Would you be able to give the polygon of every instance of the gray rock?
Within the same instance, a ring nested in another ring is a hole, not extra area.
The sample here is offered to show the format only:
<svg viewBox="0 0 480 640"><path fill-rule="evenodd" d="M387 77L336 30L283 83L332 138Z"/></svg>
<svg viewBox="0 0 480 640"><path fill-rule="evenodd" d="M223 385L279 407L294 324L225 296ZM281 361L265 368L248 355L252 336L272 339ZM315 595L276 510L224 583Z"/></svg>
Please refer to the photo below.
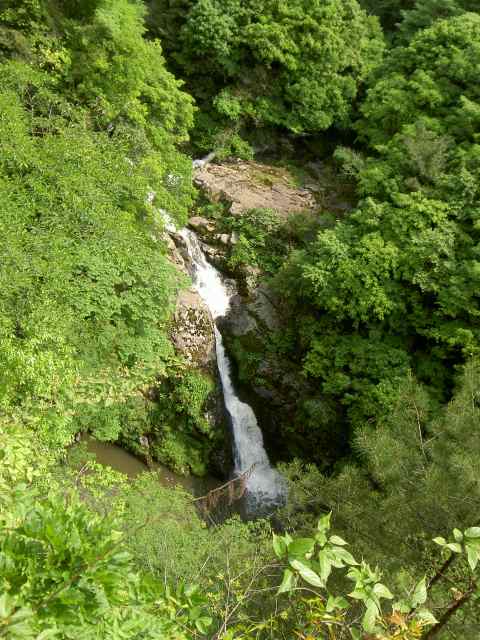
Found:
<svg viewBox="0 0 480 640"><path fill-rule="evenodd" d="M231 299L229 312L225 319L222 322L222 326L230 333L234 336L243 336L249 333L258 331L257 321L249 312L244 300L242 296L236 295Z"/></svg>
<svg viewBox="0 0 480 640"><path fill-rule="evenodd" d="M229 234L217 234L215 237L220 243L226 246L230 245L231 243L231 238Z"/></svg>
<svg viewBox="0 0 480 640"><path fill-rule="evenodd" d="M252 292L252 299L247 304L247 310L249 314L261 320L268 329L272 331L280 329L281 325L281 318L280 318L277 298L270 288L266 284L261 284Z"/></svg>
<svg viewBox="0 0 480 640"><path fill-rule="evenodd" d="M205 232L210 233L215 230L215 224L209 220L203 217L199 216L194 216L188 220L188 226L190 227L195 231L203 235Z"/></svg>
<svg viewBox="0 0 480 640"><path fill-rule="evenodd" d="M177 351L183 355L187 362L204 369L211 373L215 368L216 357L215 350L215 341L213 321L209 311L199 294L192 289L181 291L177 300L177 304L174 316L174 324L171 337Z"/></svg>

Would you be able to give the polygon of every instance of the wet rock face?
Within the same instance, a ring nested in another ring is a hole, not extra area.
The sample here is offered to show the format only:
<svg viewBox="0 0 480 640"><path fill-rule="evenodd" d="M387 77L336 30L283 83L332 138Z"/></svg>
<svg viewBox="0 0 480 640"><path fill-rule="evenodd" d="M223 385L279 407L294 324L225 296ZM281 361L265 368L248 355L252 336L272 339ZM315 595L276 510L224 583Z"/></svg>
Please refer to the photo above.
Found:
<svg viewBox="0 0 480 640"><path fill-rule="evenodd" d="M238 295L233 297L231 301L231 307L229 313L222 323L222 326L233 336L240 337L252 332L256 333L260 335L270 331L280 330L282 325L281 320L281 309L279 308L280 302L275 294L266 284L262 283L257 287L253 289L248 297Z"/></svg>
<svg viewBox="0 0 480 640"><path fill-rule="evenodd" d="M246 295L233 297L229 312L226 317L221 319L220 326L226 348L232 359L238 379L237 384L240 394L253 408L262 430L267 450L273 461L289 459L292 440L291 436L285 437L291 430L297 419L299 398L307 396L309 392L308 383L302 374L300 364L290 360L277 350L272 348L272 335L281 336L287 328L286 321L287 312L274 292L264 282L255 287Z"/></svg>

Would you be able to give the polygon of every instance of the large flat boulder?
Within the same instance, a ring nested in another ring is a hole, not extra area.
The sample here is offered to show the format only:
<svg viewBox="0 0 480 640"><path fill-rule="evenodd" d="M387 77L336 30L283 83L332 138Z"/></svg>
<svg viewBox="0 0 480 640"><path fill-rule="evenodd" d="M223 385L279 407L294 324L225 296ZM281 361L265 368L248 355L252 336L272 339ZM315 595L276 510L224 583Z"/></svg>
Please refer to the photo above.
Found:
<svg viewBox="0 0 480 640"><path fill-rule="evenodd" d="M231 203L231 213L240 215L244 211L259 208L273 209L280 215L286 216L304 211L314 210L316 206L316 201L312 191L296 186L294 180L286 169L265 165L251 161L237 161L221 164L208 164L196 170L194 177L195 184L202 189L213 202L223 200Z"/></svg>

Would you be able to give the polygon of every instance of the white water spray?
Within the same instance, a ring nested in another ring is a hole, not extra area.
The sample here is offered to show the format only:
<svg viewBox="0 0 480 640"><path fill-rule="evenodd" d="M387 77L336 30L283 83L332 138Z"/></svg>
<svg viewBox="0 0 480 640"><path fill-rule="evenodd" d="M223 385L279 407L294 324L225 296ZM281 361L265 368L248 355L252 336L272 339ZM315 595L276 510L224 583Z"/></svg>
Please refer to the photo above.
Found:
<svg viewBox="0 0 480 640"><path fill-rule="evenodd" d="M217 361L222 384L226 408L231 418L234 444L235 474L239 475L254 467L246 482L248 507L253 511L259 511L281 503L285 497L285 481L276 470L271 467L263 442L263 437L252 408L238 398L233 385L230 368L230 363L226 354L221 334L215 326ZM218 271L206 260L197 237L193 231L183 228L178 234L183 238L192 263L194 286L210 310L214 320L227 314L230 304L230 295Z"/></svg>

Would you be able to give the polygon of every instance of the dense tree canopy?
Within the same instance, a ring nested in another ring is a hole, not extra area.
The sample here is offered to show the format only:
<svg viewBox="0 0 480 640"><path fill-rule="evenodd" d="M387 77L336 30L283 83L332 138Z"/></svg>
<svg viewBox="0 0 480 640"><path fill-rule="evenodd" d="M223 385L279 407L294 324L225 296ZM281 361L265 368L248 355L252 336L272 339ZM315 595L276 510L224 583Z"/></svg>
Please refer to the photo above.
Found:
<svg viewBox="0 0 480 640"><path fill-rule="evenodd" d="M157 445L155 455L179 470L205 472L214 436L204 425L203 402L212 389L209 382L191 374L176 355L169 339L171 313L179 288L187 283L166 257L161 210L167 210L180 226L184 223L191 200L191 161L175 147L185 139L192 122L192 101L166 69L159 44L144 40L142 3L102 1L82 6L81 15L75 2L61 8L52 3L15 3L2 10L4 32L11 36L1 68L0 91L0 190L2 194L0 224L5 242L2 247L1 362L6 374L1 381L1 404L4 414L34 427L53 444L64 446L80 431L89 431L106 441L123 437L128 444L137 443L142 434L156 430L156 440L166 418L145 396L147 388L151 399L164 384L163 397L169 397L169 416L185 427L176 445ZM189 386L199 398L195 405L179 390ZM172 392L171 377L179 389Z"/></svg>
<svg viewBox="0 0 480 640"><path fill-rule="evenodd" d="M369 141L374 154L363 158L354 152L339 150L336 155L358 179L359 206L346 220L320 233L304 252L294 255L284 272L286 291L314 304L320 315L315 322L305 323L302 332L310 345L305 363L306 373L321 380L324 393L342 396L356 425L373 417L389 404L389 395L410 367L442 396L448 387L449 367L479 350L478 308L478 150L476 142L478 99L474 77L480 39L480 18L474 13L441 21L415 36L408 47L396 50L372 84L364 102L358 128Z"/></svg>
<svg viewBox="0 0 480 640"><path fill-rule="evenodd" d="M362 106L363 119L359 125L359 129L372 145L384 144L405 125L421 122L438 134L448 133L457 141L472 140L471 136L475 129L479 92L476 82L476 61L479 55L480 39L480 16L475 13L467 13L460 16L437 21L430 27L417 33L407 46L397 48L379 70Z"/></svg>
<svg viewBox="0 0 480 640"><path fill-rule="evenodd" d="M152 20L158 18L158 33L169 32L171 19L180 27L177 37L169 42L176 66L188 80L188 84L202 104L205 100L223 119L226 127L239 126L244 119L255 124L279 126L296 133L321 131L333 125L344 126L348 123L359 86L381 58L383 47L382 37L376 20L365 15L355 0L297 0L293 2L252 2L199 0L182 4L166 2L153 2ZM179 13L184 10L183 20L179 22Z"/></svg>
<svg viewBox="0 0 480 640"><path fill-rule="evenodd" d="M10 90L0 96L2 148L1 171L3 256L2 263L2 330L4 367L10 373L2 388L2 404L6 409L21 406L23 412L37 415L56 413L66 428L48 435L66 443L73 433L93 421L100 433L115 417L126 398L165 368L165 362L173 355L165 336L169 305L180 280L149 233L155 228L153 208L145 205L145 194L151 184L148 167L128 163L128 146L120 140L115 144L104 134L91 134L77 124L71 124L62 132L32 137L29 131L37 126L38 119L29 120L19 97ZM106 378L110 384L99 389L99 381ZM8 77L10 68L3 67L3 78ZM47 126L59 126L59 119L54 123L46 121ZM153 280L159 284L154 290L150 284Z"/></svg>

